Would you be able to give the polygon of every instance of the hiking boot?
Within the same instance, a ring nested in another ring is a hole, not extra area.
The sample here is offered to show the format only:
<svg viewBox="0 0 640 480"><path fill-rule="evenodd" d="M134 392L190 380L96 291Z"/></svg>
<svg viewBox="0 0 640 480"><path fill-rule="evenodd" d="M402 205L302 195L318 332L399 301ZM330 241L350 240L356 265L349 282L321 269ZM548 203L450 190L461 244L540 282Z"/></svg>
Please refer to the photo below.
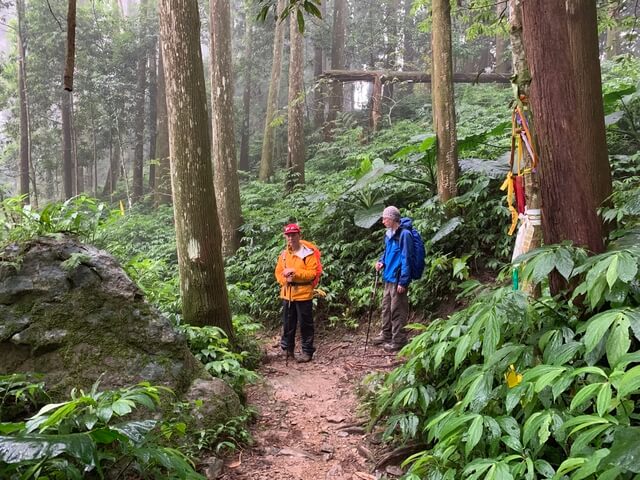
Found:
<svg viewBox="0 0 640 480"><path fill-rule="evenodd" d="M306 363L311 361L312 360L312 356L306 353L302 353L300 356L296 357L296 362L301 363Z"/></svg>
<svg viewBox="0 0 640 480"><path fill-rule="evenodd" d="M383 345L383 349L388 352L397 352L401 350L404 346L403 344L390 343L386 343Z"/></svg>
<svg viewBox="0 0 640 480"><path fill-rule="evenodd" d="M375 346L383 345L384 344L390 342L391 338L385 336L381 334L372 339L372 344Z"/></svg>

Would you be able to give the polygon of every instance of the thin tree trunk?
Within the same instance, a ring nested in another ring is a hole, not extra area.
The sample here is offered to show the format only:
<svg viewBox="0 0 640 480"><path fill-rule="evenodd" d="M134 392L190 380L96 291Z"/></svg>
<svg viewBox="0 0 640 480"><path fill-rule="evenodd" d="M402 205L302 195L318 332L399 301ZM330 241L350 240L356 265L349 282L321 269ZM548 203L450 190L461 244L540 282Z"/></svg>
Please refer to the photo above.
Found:
<svg viewBox="0 0 640 480"><path fill-rule="evenodd" d="M320 81L320 77L325 67L325 54L322 43L321 38L315 38L314 43L314 77L315 83L313 101L313 122L314 128L319 129L323 126L325 119L325 87L324 82ZM320 6L322 16L324 19L326 12L326 3L322 2Z"/></svg>
<svg viewBox="0 0 640 480"><path fill-rule="evenodd" d="M210 7L211 51L210 61L212 102L213 162L214 184L222 237L222 252L225 257L232 255L240 247L241 235L240 228L242 224L241 207L237 167L233 111L233 90L231 44L231 19L229 0L211 0Z"/></svg>
<svg viewBox="0 0 640 480"><path fill-rule="evenodd" d="M506 55L506 50L507 42L503 35L503 30L497 32L495 38L495 72L503 74L509 72L509 64ZM496 2L496 15L499 23L501 23L503 17L508 9L508 5L503 2Z"/></svg>
<svg viewBox="0 0 640 480"><path fill-rule="evenodd" d="M27 42L24 23L24 0L17 0L16 4L18 21L18 39L17 37L19 62L18 67L18 79L20 114L20 123L19 172L20 184L19 195L25 195L24 204L30 204L30 130L29 125L27 93L26 74L26 58Z"/></svg>
<svg viewBox="0 0 640 480"><path fill-rule="evenodd" d="M245 26L244 39L244 47L245 51L244 58L244 75L243 110L239 164L238 169L244 171L248 171L250 167L249 162L250 119L251 109L251 96L253 37L253 24L251 10L251 1L245 0L244 11Z"/></svg>
<svg viewBox="0 0 640 480"><path fill-rule="evenodd" d="M432 5L432 50L433 54L432 69L433 74L432 85L433 121L438 144L437 153L437 181L438 195L441 202L445 202L457 195L458 161L456 123L454 100L452 47L451 38L451 13L450 0L433 0Z"/></svg>
<svg viewBox="0 0 640 480"><path fill-rule="evenodd" d="M76 11L76 0L68 0L67 23L67 28L66 51L65 64L63 80L63 86L65 90L70 92L73 91L74 69L75 57Z"/></svg>
<svg viewBox="0 0 640 480"><path fill-rule="evenodd" d="M149 176L148 180L149 184L149 191L155 192L156 170L157 161L156 154L157 120L157 37L154 36L149 49L149 116L148 120L149 136Z"/></svg>
<svg viewBox="0 0 640 480"><path fill-rule="evenodd" d="M544 207L542 221L545 243L550 244L568 240L595 253L603 251L603 242L600 222L596 214L593 188L588 163L583 160L593 153L588 151L589 144L584 141L582 110L577 89L568 29L568 18L565 3L554 0L528 0L522 2L524 44L532 75L531 98L541 161L540 169L542 201ZM552 280L552 292L557 293L560 285Z"/></svg>
<svg viewBox="0 0 640 480"><path fill-rule="evenodd" d="M73 170L72 147L71 122L71 97L72 93L64 89L62 93L61 104L62 134L63 140L62 144L63 150L63 166L64 200L73 197Z"/></svg>
<svg viewBox="0 0 640 480"><path fill-rule="evenodd" d="M221 248L221 233L218 219L213 180L211 157L210 126L206 108L207 104L204 73L200 45L200 22L197 2L190 0L160 0L160 28L166 86L172 183L173 187L177 248L184 322L194 325L214 325L224 330L233 339L233 332Z"/></svg>
<svg viewBox="0 0 640 480"><path fill-rule="evenodd" d="M158 82L157 99L157 122L156 153L158 160L158 168L156 172L156 193L155 200L156 204L172 204L172 199L171 178L170 165L168 125L166 95L165 83L164 78L162 48L160 48L158 58L158 74L157 78Z"/></svg>
<svg viewBox="0 0 640 480"><path fill-rule="evenodd" d="M331 68L335 70L344 68L344 48L346 36L346 0L334 0L332 41L331 60ZM325 128L325 139L328 140L332 139L337 113L341 110L343 102L343 87L341 83L337 82L331 82L329 89L329 97L328 101L329 107Z"/></svg>
<svg viewBox="0 0 640 480"><path fill-rule="evenodd" d="M304 116L303 64L304 60L303 45L303 38L298 29L297 20L294 15L290 15L290 51L289 74L288 109L288 130L287 183L286 187L287 191L291 191L295 184L305 184L305 172L304 157L305 153L303 124Z"/></svg>
<svg viewBox="0 0 640 480"><path fill-rule="evenodd" d="M259 173L259 179L266 182L273 174L273 168L274 136L276 127L272 125L277 110L282 66L282 52L284 40L284 29L286 24L282 21L278 21L275 28L273 51L273 57L265 117L265 123ZM285 5L285 0L278 0L277 10L279 16L283 10Z"/></svg>
<svg viewBox="0 0 640 480"><path fill-rule="evenodd" d="M143 180L144 164L143 160L144 140L145 108L146 80L147 56L146 50L142 44L144 38L140 38L140 47L137 65L137 78L135 108L134 135L135 133L135 146L133 164L133 184L132 201L136 204L142 197L144 192L143 187ZM143 32L140 37L143 37Z"/></svg>

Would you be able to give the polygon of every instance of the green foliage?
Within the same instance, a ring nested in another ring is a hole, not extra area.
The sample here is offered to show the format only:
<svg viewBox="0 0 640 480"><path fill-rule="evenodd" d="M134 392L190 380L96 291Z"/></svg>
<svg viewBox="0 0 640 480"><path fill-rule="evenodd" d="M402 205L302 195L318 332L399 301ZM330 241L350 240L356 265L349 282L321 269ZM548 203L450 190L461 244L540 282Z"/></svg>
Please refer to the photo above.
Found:
<svg viewBox="0 0 640 480"><path fill-rule="evenodd" d="M20 416L24 416L40 405L48 398L44 388L44 382L40 381L39 377L34 375L18 374L0 375L0 422L6 422ZM0 426L0 432L4 431Z"/></svg>
<svg viewBox="0 0 640 480"><path fill-rule="evenodd" d="M258 378L255 372L244 367L246 366L255 367L257 362L257 351L251 352L243 350L238 352L234 351L224 331L217 327L197 327L189 325L180 325L177 329L184 334L191 350L197 359L202 363L211 375L225 380L242 397L244 386L248 383L254 383ZM235 319L234 328L239 338L247 339L249 335L254 334L259 327L257 324L248 322L244 318L242 322Z"/></svg>
<svg viewBox="0 0 640 480"><path fill-rule="evenodd" d="M420 332L402 352L408 362L382 378L372 379L366 401L375 424L384 419L386 440L419 442L425 450L406 459L407 478L452 478L568 479L635 478L637 440L632 436L640 427L634 408L640 391L640 276L638 270L640 252L636 243L613 243L607 252L589 258L583 250L567 244L546 246L517 258L523 280L533 285L546 283L548 276L556 273L574 287L572 295L564 294L554 298L546 294L536 300L507 287L478 294L471 305L445 319L439 319L426 326L414 325ZM631 225L638 221L623 215Z"/></svg>
<svg viewBox="0 0 640 480"><path fill-rule="evenodd" d="M0 242L4 244L12 242L22 242L39 236L60 233L66 233L75 235L86 241L94 241L100 226L113 220L115 213L108 211L105 204L85 195L80 195L63 202L50 203L40 210L35 210L29 205L24 205L21 197L14 197L6 199L0 204L0 217L3 221L3 229L0 234Z"/></svg>
<svg viewBox="0 0 640 480"><path fill-rule="evenodd" d="M204 478L193 470L193 466L187 458L177 450L159 445L156 433L157 420L124 420L140 406L152 411L159 405L161 392L171 392L163 387L158 387L145 383L110 391L99 391L97 382L89 392L74 389L71 393L71 399L65 402L46 405L24 423L3 423L0 438L0 477L10 479L50 478L57 479L97 477L104 478L108 471L118 476L142 475L157 478L194 479Z"/></svg>

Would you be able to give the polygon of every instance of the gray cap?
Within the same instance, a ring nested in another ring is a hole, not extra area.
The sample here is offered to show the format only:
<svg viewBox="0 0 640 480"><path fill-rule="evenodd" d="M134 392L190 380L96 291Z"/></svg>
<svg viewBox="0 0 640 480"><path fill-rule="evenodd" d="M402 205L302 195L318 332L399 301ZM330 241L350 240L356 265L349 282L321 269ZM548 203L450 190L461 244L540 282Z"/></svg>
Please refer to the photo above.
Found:
<svg viewBox="0 0 640 480"><path fill-rule="evenodd" d="M401 216L400 212L397 207L393 206L389 206L384 209L382 214L382 218L388 218L393 220L397 222L399 222L401 218Z"/></svg>

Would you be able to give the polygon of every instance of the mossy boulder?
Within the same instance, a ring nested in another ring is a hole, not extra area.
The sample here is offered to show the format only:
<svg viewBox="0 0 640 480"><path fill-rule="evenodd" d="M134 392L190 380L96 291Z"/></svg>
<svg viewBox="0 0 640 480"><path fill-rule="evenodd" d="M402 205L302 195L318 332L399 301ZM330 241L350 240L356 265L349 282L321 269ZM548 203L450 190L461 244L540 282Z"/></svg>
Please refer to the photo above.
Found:
<svg viewBox="0 0 640 480"><path fill-rule="evenodd" d="M142 293L110 254L66 236L40 238L21 245L9 245L0 255L0 374L23 372L36 372L44 374L47 387L54 398L66 398L71 387L88 388L100 377L101 388L105 389L130 385L142 381L168 386L179 396L187 392L195 378L210 378L188 348L184 339L158 311L144 300Z"/></svg>

